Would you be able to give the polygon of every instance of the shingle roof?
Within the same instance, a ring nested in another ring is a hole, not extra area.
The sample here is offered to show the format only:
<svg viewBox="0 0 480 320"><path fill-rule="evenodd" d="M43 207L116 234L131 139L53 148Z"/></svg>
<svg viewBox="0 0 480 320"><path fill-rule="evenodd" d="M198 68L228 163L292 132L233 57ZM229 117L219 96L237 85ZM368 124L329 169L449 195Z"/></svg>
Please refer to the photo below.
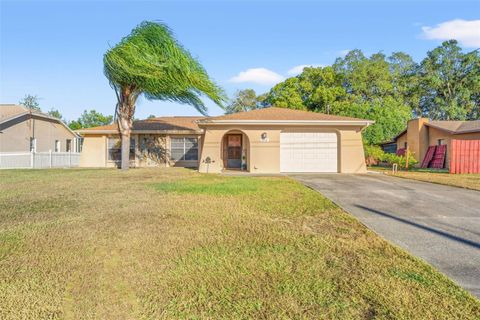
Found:
<svg viewBox="0 0 480 320"><path fill-rule="evenodd" d="M424 124L441 130L445 130L456 134L472 132L480 132L480 120L475 120L471 121L431 121Z"/></svg>
<svg viewBox="0 0 480 320"><path fill-rule="evenodd" d="M349 117L325 114L321 113L291 109L274 107L267 108L257 109L250 111L242 112L220 116L215 117L203 118L207 121L216 120L260 120L273 121L277 120L280 121L284 120L289 121L289 120L296 121L312 120L329 121L367 121L367 120Z"/></svg>
<svg viewBox="0 0 480 320"><path fill-rule="evenodd" d="M40 111L28 109L22 105L10 104L0 104L0 124L9 122L15 119L26 116L28 117L33 116L37 118L46 119L57 122L64 126L67 130L76 135L62 120Z"/></svg>
<svg viewBox="0 0 480 320"><path fill-rule="evenodd" d="M12 117L13 116L24 113L28 110L26 108L20 105L10 104L0 104L0 120Z"/></svg>
<svg viewBox="0 0 480 320"><path fill-rule="evenodd" d="M180 116L178 117L160 117L143 120L135 121L133 124L133 131L139 130L144 131L198 131L202 130L198 126L196 121L206 117L190 117ZM93 132L98 131L117 131L118 129L117 124L108 125L95 127L78 130L83 133Z"/></svg>

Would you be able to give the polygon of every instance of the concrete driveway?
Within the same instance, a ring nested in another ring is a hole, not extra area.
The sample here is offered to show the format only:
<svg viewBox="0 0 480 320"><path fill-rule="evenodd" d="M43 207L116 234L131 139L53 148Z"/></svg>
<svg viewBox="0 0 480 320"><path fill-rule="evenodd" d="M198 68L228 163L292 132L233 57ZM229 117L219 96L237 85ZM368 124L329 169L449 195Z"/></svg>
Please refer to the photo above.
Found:
<svg viewBox="0 0 480 320"><path fill-rule="evenodd" d="M371 173L363 175L325 174L296 174L290 176L317 190L355 216L367 226L378 234L428 262L447 275L461 286L480 298L480 192L434 184L386 176L382 174Z"/></svg>

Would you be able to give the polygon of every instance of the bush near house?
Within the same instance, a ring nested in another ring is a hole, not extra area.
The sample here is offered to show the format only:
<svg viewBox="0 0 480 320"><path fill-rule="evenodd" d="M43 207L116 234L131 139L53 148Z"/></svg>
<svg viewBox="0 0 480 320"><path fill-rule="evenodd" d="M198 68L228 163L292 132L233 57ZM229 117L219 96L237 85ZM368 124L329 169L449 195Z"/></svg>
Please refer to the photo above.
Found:
<svg viewBox="0 0 480 320"><path fill-rule="evenodd" d="M403 169L406 168L407 156L401 156L394 154L389 153L385 153L380 147L372 145L365 145L364 148L365 155L365 159L367 166L376 165L383 163L392 166L393 164L397 164L399 168ZM408 167L411 168L419 162L413 157L412 152L408 151Z"/></svg>

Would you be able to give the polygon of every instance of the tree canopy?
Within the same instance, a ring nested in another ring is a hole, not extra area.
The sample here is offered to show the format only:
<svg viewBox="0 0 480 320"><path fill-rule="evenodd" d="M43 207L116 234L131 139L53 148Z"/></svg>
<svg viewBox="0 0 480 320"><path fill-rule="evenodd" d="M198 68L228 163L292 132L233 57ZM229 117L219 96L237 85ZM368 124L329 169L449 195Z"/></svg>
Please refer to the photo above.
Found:
<svg viewBox="0 0 480 320"><path fill-rule="evenodd" d="M32 110L41 111L40 105L39 102L39 97L36 95L26 94L23 99L19 101L19 104L22 105L27 108Z"/></svg>
<svg viewBox="0 0 480 320"><path fill-rule="evenodd" d="M95 110L89 110L91 111L84 110L80 117L76 120L71 121L68 125L72 130L76 130L84 128L88 128L105 125L111 124L113 120L113 116L109 115L105 115Z"/></svg>
<svg viewBox="0 0 480 320"><path fill-rule="evenodd" d="M274 86L268 93L264 101L265 105L312 111L374 120L376 123L365 130L363 136L366 143L371 144L387 141L404 129L407 121L414 116L422 116L437 120L472 120L480 118L480 57L477 51L464 54L455 40L451 40L427 53L427 57L418 64L407 53L395 52L387 57L382 52L366 57L361 50L352 50L344 58L338 58L332 66L313 68L306 67L300 75L288 79Z"/></svg>
<svg viewBox="0 0 480 320"><path fill-rule="evenodd" d="M107 51L104 57L104 72L110 83L120 96L122 90L129 89L134 97L143 94L147 99L156 100L166 100L193 105L201 114L206 114L207 110L202 100L200 99L201 95L205 95L217 104L221 106L225 99L223 90L212 81L203 67L174 37L170 29L164 24L155 22L145 21L132 30L131 34L125 37L114 47Z"/></svg>
<svg viewBox="0 0 480 320"><path fill-rule="evenodd" d="M229 114L239 112L248 111L263 107L262 104L266 96L264 95L257 96L256 92L252 89L246 89L242 90L237 90L234 97L231 101L226 107L226 114Z"/></svg>
<svg viewBox="0 0 480 320"><path fill-rule="evenodd" d="M115 114L122 140L122 169L128 169L129 163L130 136L134 117L136 101L141 94L151 100L167 100L191 105L202 114L207 114L207 109L201 97L205 96L221 107L226 99L224 92L209 76L203 67L183 46L179 44L168 27L161 23L144 21L134 29L115 46L107 51L104 56L104 72L117 96L117 102Z"/></svg>

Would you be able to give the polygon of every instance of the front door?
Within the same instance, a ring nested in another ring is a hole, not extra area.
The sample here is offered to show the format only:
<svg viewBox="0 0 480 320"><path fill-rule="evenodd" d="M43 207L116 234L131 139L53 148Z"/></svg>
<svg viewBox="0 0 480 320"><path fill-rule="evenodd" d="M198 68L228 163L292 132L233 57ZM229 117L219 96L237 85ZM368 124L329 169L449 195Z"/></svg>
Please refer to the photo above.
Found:
<svg viewBox="0 0 480 320"><path fill-rule="evenodd" d="M227 166L228 168L239 169L241 168L242 160L242 135L240 134L232 134L227 136Z"/></svg>

